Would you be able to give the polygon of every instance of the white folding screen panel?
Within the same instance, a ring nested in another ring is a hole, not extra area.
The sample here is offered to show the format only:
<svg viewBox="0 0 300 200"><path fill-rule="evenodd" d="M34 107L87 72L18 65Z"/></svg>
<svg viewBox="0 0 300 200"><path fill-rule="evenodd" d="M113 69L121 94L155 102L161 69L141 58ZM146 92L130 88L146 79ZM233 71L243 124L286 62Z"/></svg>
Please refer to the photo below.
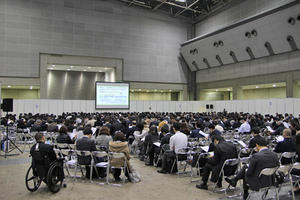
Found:
<svg viewBox="0 0 300 200"><path fill-rule="evenodd" d="M241 101L242 105L242 107L241 112L248 113L249 111L249 104L250 100L244 100L246 101Z"/></svg>
<svg viewBox="0 0 300 200"><path fill-rule="evenodd" d="M36 112L43 114L45 113L49 113L49 100L45 99L41 99L39 104L38 105L38 100L34 101L33 102L35 111Z"/></svg>
<svg viewBox="0 0 300 200"><path fill-rule="evenodd" d="M49 104L49 113L57 115L61 114L61 112L59 112L58 107L58 101L56 100L48 100Z"/></svg>
<svg viewBox="0 0 300 200"><path fill-rule="evenodd" d="M176 111L176 102L170 101L169 103L169 107L168 112L172 112Z"/></svg>
<svg viewBox="0 0 300 200"><path fill-rule="evenodd" d="M91 113L95 111L95 107L94 100L87 100L86 105L86 112Z"/></svg>
<svg viewBox="0 0 300 200"><path fill-rule="evenodd" d="M224 109L229 112L243 112L269 114L273 114L278 113L282 114L287 113L292 113L298 115L300 112L300 101L299 97L294 99L271 99L249 100L218 101L130 101L130 110L95 110L95 104L94 100L51 100L44 99L26 100L14 100L14 107L13 113L18 115L21 113L30 113L34 114L39 113L46 113L59 115L63 112L86 112L90 113L95 112L162 112L207 112L206 105L213 105L214 107L213 111L222 112Z"/></svg>
<svg viewBox="0 0 300 200"><path fill-rule="evenodd" d="M68 113L72 112L72 100L63 100L63 108L64 112L70 112Z"/></svg>
<svg viewBox="0 0 300 200"><path fill-rule="evenodd" d="M72 103L72 112L80 112L81 108L80 110L80 100L73 100Z"/></svg>
<svg viewBox="0 0 300 200"><path fill-rule="evenodd" d="M137 101L136 104L136 111L138 112L142 112L143 110L144 102L142 101Z"/></svg>
<svg viewBox="0 0 300 200"><path fill-rule="evenodd" d="M169 110L169 102L165 101L163 102L162 103L162 111L164 112L168 112Z"/></svg>
<svg viewBox="0 0 300 200"><path fill-rule="evenodd" d="M59 115L63 113L61 112L64 112L64 104L63 100L57 100L58 109L57 107L58 113Z"/></svg>
<svg viewBox="0 0 300 200"><path fill-rule="evenodd" d="M274 99L274 100L276 103L276 112L282 114L286 113L285 107L286 101L283 99Z"/></svg>
<svg viewBox="0 0 300 200"><path fill-rule="evenodd" d="M298 116L300 113L300 98L296 98L298 99L294 99L294 107L293 105L294 109L294 114L293 112L294 116Z"/></svg>
<svg viewBox="0 0 300 200"><path fill-rule="evenodd" d="M276 113L277 108L276 101L273 100L275 99L270 99L268 102L268 112L266 113L273 115Z"/></svg>
<svg viewBox="0 0 300 200"><path fill-rule="evenodd" d="M150 101L151 112L158 112L157 107L157 102L155 101Z"/></svg>
<svg viewBox="0 0 300 200"><path fill-rule="evenodd" d="M286 99L285 102L285 112L289 114L293 114L294 110L294 100L292 99Z"/></svg>
<svg viewBox="0 0 300 200"><path fill-rule="evenodd" d="M161 101L157 101L156 103L157 105L156 106L157 112L163 112L163 102Z"/></svg>
<svg viewBox="0 0 300 200"><path fill-rule="evenodd" d="M87 105L87 101L85 100L80 100L80 112L86 112L87 108L86 103Z"/></svg>
<svg viewBox="0 0 300 200"><path fill-rule="evenodd" d="M130 112L135 112L136 110L136 101L130 101Z"/></svg>

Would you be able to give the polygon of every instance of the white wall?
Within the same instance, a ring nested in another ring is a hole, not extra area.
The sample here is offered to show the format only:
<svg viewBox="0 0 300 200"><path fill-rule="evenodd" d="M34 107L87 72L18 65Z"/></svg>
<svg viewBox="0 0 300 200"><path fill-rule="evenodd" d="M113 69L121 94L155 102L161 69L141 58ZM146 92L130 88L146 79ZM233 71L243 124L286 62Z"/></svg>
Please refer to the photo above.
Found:
<svg viewBox="0 0 300 200"><path fill-rule="evenodd" d="M219 101L130 101L130 110L95 110L94 100L50 100L46 99L32 100L14 100L14 114L26 113L30 112L34 114L39 113L60 114L63 112L127 112L135 112L206 112L206 104L213 104L214 108L213 111L220 112L225 109L229 112L243 112L269 114L281 113L282 114L286 113L293 114L297 116L300 114L300 98L287 98L283 99L270 99L248 100Z"/></svg>

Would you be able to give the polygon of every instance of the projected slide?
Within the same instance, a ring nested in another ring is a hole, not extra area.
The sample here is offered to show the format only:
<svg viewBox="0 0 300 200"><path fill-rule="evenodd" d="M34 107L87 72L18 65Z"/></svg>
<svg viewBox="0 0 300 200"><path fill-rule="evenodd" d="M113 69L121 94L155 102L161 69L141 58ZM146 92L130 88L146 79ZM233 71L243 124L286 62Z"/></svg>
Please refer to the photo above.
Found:
<svg viewBox="0 0 300 200"><path fill-rule="evenodd" d="M96 93L95 95L96 99L95 101L96 109L101 109L105 108L112 109L128 109L129 107L129 83L112 83L100 82L96 82Z"/></svg>

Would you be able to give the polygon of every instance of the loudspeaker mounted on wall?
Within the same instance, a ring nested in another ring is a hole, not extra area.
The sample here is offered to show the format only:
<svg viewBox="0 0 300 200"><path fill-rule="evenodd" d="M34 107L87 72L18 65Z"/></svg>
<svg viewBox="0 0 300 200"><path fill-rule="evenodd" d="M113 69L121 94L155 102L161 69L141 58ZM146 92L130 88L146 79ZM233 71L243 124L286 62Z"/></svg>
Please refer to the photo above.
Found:
<svg viewBox="0 0 300 200"><path fill-rule="evenodd" d="M4 99L3 100L3 104L2 102L1 109L5 112L13 112L13 99L11 98L6 98Z"/></svg>
<svg viewBox="0 0 300 200"><path fill-rule="evenodd" d="M213 109L213 104L210 104L210 109Z"/></svg>
<svg viewBox="0 0 300 200"><path fill-rule="evenodd" d="M209 109L210 106L208 105L210 104L206 104L206 109Z"/></svg>
<svg viewBox="0 0 300 200"><path fill-rule="evenodd" d="M295 25L296 20L294 19L296 18L291 17L288 19L288 23L292 25Z"/></svg>

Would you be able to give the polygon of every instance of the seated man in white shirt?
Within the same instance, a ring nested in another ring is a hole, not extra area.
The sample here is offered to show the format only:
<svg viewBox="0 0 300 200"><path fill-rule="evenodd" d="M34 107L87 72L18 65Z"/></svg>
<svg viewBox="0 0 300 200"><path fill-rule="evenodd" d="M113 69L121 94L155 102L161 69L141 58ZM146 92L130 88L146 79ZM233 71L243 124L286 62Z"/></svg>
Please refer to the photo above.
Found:
<svg viewBox="0 0 300 200"><path fill-rule="evenodd" d="M246 118L242 118L240 121L242 124L238 130L238 132L243 134L246 133L250 133L251 131L251 127Z"/></svg>
<svg viewBox="0 0 300 200"><path fill-rule="evenodd" d="M157 171L160 173L166 173L170 172L172 173L177 170L177 169L172 172L170 171L172 166L171 166L174 160L179 149L186 148L187 146L187 140L188 142L187 136L183 133L179 131L181 126L180 127L180 123L176 122L175 122L172 127L175 133L170 139L170 151L166 151L163 156L162 161L162 169Z"/></svg>

